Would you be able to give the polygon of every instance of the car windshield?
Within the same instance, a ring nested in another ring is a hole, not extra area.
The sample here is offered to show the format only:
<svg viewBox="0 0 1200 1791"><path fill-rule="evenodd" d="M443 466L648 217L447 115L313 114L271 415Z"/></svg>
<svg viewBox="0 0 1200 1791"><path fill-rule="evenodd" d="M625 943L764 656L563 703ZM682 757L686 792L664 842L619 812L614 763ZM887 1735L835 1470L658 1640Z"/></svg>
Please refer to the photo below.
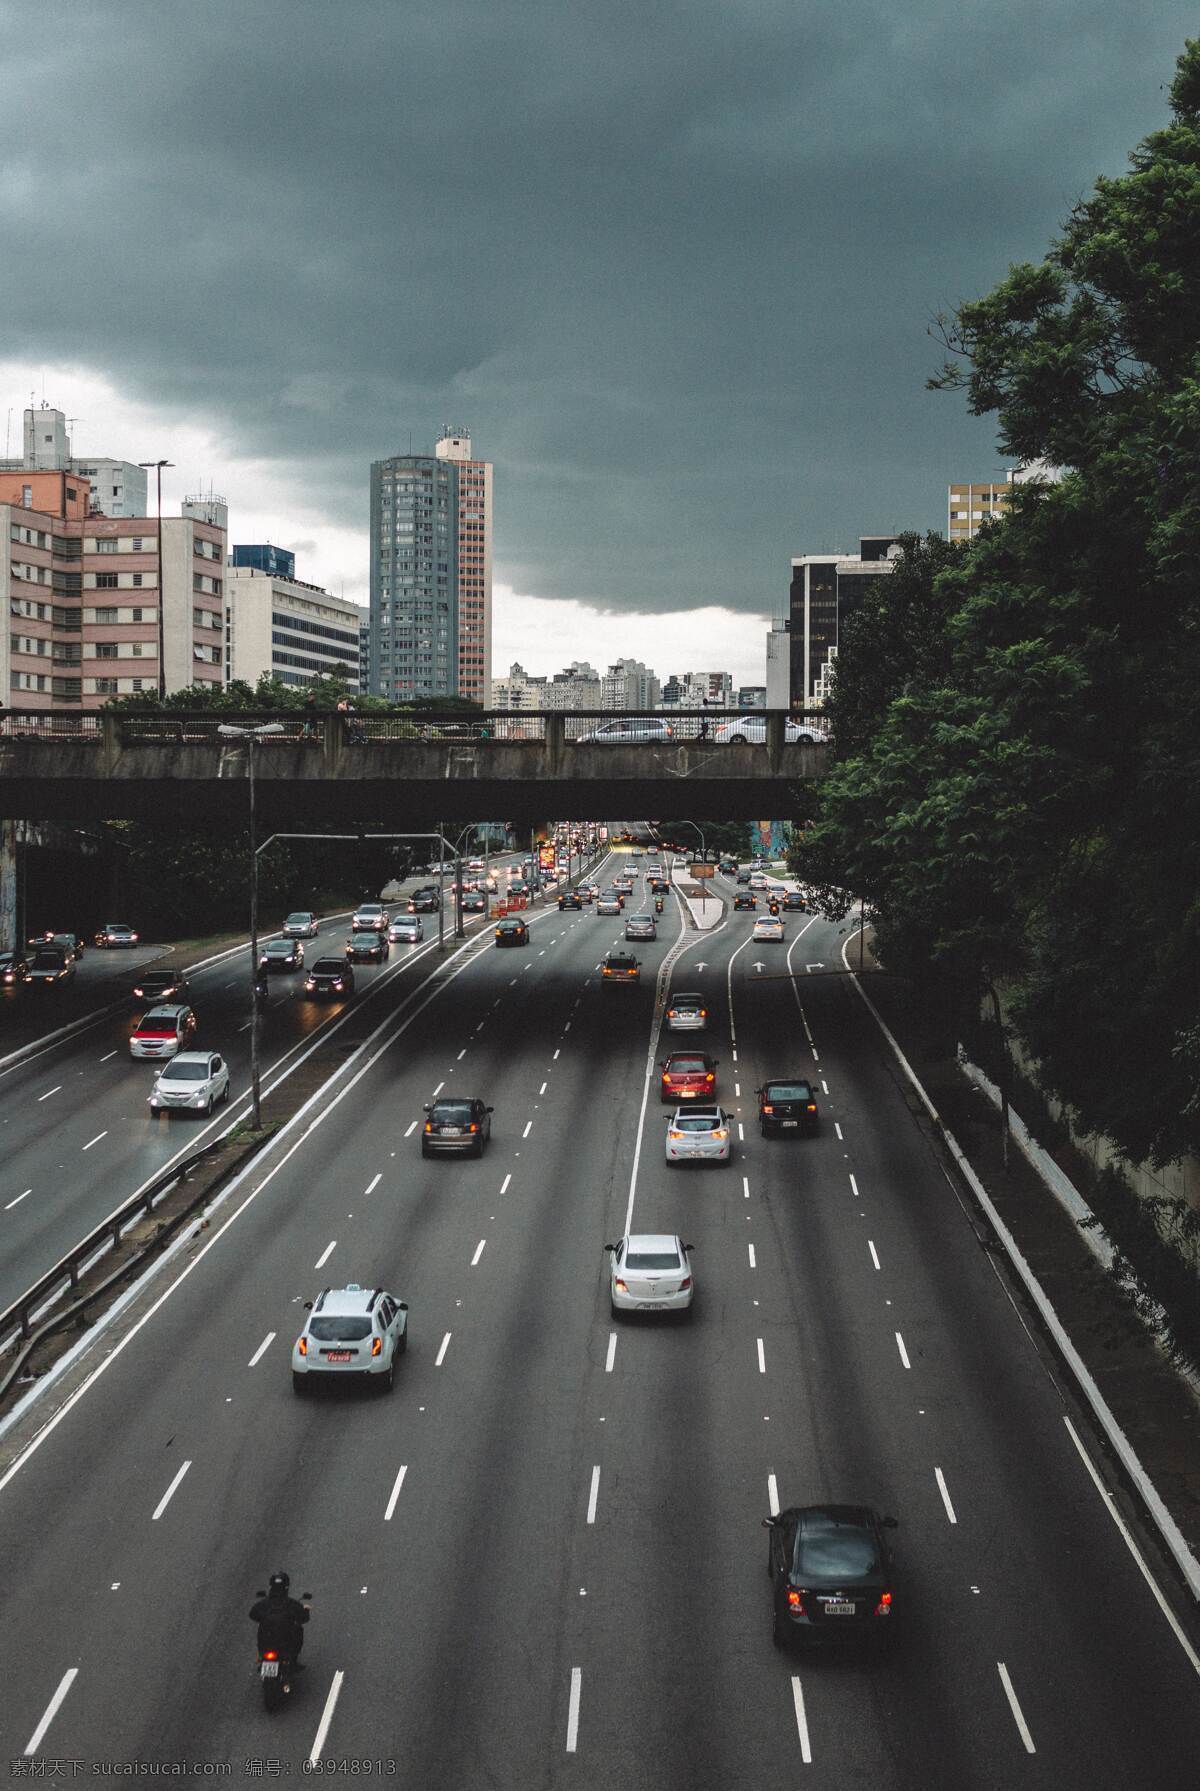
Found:
<svg viewBox="0 0 1200 1791"><path fill-rule="evenodd" d="M432 1110L431 1118L440 1123L463 1124L469 1122L471 1115L471 1108L469 1102L450 1101L436 1103Z"/></svg>
<svg viewBox="0 0 1200 1791"><path fill-rule="evenodd" d="M334 1315L325 1317L315 1317L310 1321L309 1334L312 1339L319 1342L347 1343L361 1341L370 1336L372 1328L371 1319L365 1316L343 1315Z"/></svg>
<svg viewBox="0 0 1200 1791"><path fill-rule="evenodd" d="M670 1060L667 1067L671 1074L687 1074L704 1073L706 1069L705 1059L698 1057L677 1057Z"/></svg>
<svg viewBox="0 0 1200 1791"><path fill-rule="evenodd" d="M721 1122L717 1117L692 1114L680 1115L674 1120L673 1125L674 1129L687 1132L704 1133L714 1130Z"/></svg>
<svg viewBox="0 0 1200 1791"><path fill-rule="evenodd" d="M680 1266L679 1256L674 1252L665 1252L629 1251L624 1260L624 1268L631 1270L677 1270Z"/></svg>
<svg viewBox="0 0 1200 1791"><path fill-rule="evenodd" d="M152 973L143 976L140 980L139 986L144 990L150 990L161 991L174 986L175 978L171 973Z"/></svg>
<svg viewBox="0 0 1200 1791"><path fill-rule="evenodd" d="M687 994L681 993L673 997L672 1005L676 1008L696 1008L702 1005L702 997L697 994Z"/></svg>
<svg viewBox="0 0 1200 1791"><path fill-rule="evenodd" d="M382 911L381 904L371 903L361 904L357 912L361 915L379 915Z"/></svg>
<svg viewBox="0 0 1200 1791"><path fill-rule="evenodd" d="M119 934L124 935L129 933L133 930L129 926L121 923L106 923L103 931L110 934Z"/></svg>
<svg viewBox="0 0 1200 1791"><path fill-rule="evenodd" d="M268 943L265 949L266 955L288 957L293 955L294 948L291 942L278 941Z"/></svg>
<svg viewBox="0 0 1200 1791"><path fill-rule="evenodd" d="M161 1080L177 1080L183 1082L198 1082L208 1078L208 1064L199 1064L176 1059L166 1066L161 1073Z"/></svg>
<svg viewBox="0 0 1200 1791"><path fill-rule="evenodd" d="M630 917L629 924L654 925L653 917L646 914L638 914Z"/></svg>
<svg viewBox="0 0 1200 1791"><path fill-rule="evenodd" d="M177 1032L176 1022L172 1020L145 1020L138 1026L137 1033L138 1037L175 1037Z"/></svg>
<svg viewBox="0 0 1200 1791"><path fill-rule="evenodd" d="M337 976L342 973L343 966L339 960L330 958L325 958L317 961L313 967L313 975Z"/></svg>
<svg viewBox="0 0 1200 1791"><path fill-rule="evenodd" d="M784 1101L788 1100L805 1101L811 1099L811 1087L805 1083L768 1084L764 1091L765 1098L772 1101Z"/></svg>
<svg viewBox="0 0 1200 1791"><path fill-rule="evenodd" d="M308 924L313 916L306 912L296 912L288 915L285 924L291 925L296 924Z"/></svg>
<svg viewBox="0 0 1200 1791"><path fill-rule="evenodd" d="M862 1578L878 1572L880 1567L873 1539L868 1532L857 1526L841 1526L825 1530L812 1531L802 1530L797 1538L793 1568L802 1578L843 1580Z"/></svg>
<svg viewBox="0 0 1200 1791"><path fill-rule="evenodd" d="M35 953L32 963L34 969L48 969L61 968L66 960L62 951L49 951L43 950Z"/></svg>

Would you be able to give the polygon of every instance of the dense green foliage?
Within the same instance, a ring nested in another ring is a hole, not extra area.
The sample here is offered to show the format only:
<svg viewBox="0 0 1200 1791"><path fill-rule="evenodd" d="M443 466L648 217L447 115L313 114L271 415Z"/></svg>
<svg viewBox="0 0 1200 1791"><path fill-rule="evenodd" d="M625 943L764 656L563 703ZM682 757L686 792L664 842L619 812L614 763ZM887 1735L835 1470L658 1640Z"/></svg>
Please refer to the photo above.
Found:
<svg viewBox="0 0 1200 1791"><path fill-rule="evenodd" d="M143 711L231 713L261 710L281 714L297 713L309 706L309 695L315 695L318 712L333 711L341 698L348 694L346 684L334 676L315 677L304 687L293 687L276 678L262 674L254 687L237 679L225 687L199 683L170 693L161 702L155 693L139 693L109 700L108 708ZM399 707L375 696L355 694L351 699L356 710L367 713L479 711L480 706L471 699L447 696L416 699Z"/></svg>
<svg viewBox="0 0 1200 1791"><path fill-rule="evenodd" d="M938 978L967 1015L1001 978L1010 987L1009 1020L1038 1063L1041 1084L1132 1159L1166 1161L1200 1147L1198 1000L1200 993L1200 579L1200 44L1187 44L1171 92L1172 122L1136 147L1128 174L1098 180L1040 266L1017 266L988 297L962 306L942 327L951 358L931 384L964 390L975 414L996 412L1004 451L1066 469L1061 481L1014 486L1011 511L965 548L909 538L900 566L846 626L833 705L835 768L821 791L821 818L794 854L798 872L822 885L830 911L862 893L875 913L880 954L890 967Z"/></svg>

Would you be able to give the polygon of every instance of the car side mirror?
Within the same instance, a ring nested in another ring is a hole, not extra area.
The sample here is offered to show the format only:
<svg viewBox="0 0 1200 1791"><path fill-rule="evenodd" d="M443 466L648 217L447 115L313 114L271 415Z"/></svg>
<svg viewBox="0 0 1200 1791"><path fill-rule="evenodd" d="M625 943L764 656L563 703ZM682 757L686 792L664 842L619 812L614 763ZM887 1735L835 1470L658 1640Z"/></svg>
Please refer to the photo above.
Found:
<svg viewBox="0 0 1200 1791"><path fill-rule="evenodd" d="M258 1598L263 1598L267 1595L265 1589L257 1589L255 1595Z"/></svg>
<svg viewBox="0 0 1200 1791"><path fill-rule="evenodd" d="M682 1246L686 1253L691 1253L695 1247L692 1243L685 1242Z"/></svg>
<svg viewBox="0 0 1200 1791"><path fill-rule="evenodd" d="M494 1107L490 1105L485 1109L488 1114L494 1113Z"/></svg>
<svg viewBox="0 0 1200 1791"><path fill-rule="evenodd" d="M427 1113L432 1111L432 1103L425 1103L422 1110Z"/></svg>
<svg viewBox="0 0 1200 1791"><path fill-rule="evenodd" d="M397 1307L399 1311L408 1312L408 1303L404 1301L397 1301Z"/></svg>
<svg viewBox="0 0 1200 1791"><path fill-rule="evenodd" d="M605 1252L614 1252L618 1246L614 1243L606 1243L603 1247Z"/></svg>
<svg viewBox="0 0 1200 1791"><path fill-rule="evenodd" d="M882 1526L891 1529L898 1528L898 1520L892 1515L882 1517Z"/></svg>
<svg viewBox="0 0 1200 1791"><path fill-rule="evenodd" d="M313 1302L307 1300L304 1304L304 1310L309 1311L313 1310Z"/></svg>

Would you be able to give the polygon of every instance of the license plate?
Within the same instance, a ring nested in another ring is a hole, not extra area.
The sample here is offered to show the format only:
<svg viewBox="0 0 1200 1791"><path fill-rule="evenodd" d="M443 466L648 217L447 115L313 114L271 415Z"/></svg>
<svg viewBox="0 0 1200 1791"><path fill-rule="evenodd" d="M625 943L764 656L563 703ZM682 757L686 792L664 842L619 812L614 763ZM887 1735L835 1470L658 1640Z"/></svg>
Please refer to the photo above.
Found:
<svg viewBox="0 0 1200 1791"><path fill-rule="evenodd" d="M856 1608L853 1602L840 1601L831 1601L824 1604L825 1614L829 1616L853 1616Z"/></svg>
<svg viewBox="0 0 1200 1791"><path fill-rule="evenodd" d="M444 1137L458 1137L463 1135L462 1129L454 1127L443 1127L441 1135Z"/></svg>
<svg viewBox="0 0 1200 1791"><path fill-rule="evenodd" d="M279 1661L264 1661L262 1664L262 1677L268 1679L277 1678L279 1675Z"/></svg>
<svg viewBox="0 0 1200 1791"><path fill-rule="evenodd" d="M794 1119L785 1119L780 1122L783 1127L789 1127L794 1128L798 1126L799 1122Z"/></svg>
<svg viewBox="0 0 1200 1791"><path fill-rule="evenodd" d="M331 1350L325 1352L326 1360L332 1362L350 1362L352 1353L348 1350Z"/></svg>

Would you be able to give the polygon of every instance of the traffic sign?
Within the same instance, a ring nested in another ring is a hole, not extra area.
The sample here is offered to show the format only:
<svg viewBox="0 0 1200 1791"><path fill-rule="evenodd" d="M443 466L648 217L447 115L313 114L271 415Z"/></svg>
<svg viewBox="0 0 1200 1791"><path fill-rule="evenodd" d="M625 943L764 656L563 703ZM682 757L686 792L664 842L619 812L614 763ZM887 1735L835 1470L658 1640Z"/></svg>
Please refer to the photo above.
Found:
<svg viewBox="0 0 1200 1791"><path fill-rule="evenodd" d="M693 877L700 879L713 879L716 868L710 863L704 863L692 862L689 867L690 872Z"/></svg>

